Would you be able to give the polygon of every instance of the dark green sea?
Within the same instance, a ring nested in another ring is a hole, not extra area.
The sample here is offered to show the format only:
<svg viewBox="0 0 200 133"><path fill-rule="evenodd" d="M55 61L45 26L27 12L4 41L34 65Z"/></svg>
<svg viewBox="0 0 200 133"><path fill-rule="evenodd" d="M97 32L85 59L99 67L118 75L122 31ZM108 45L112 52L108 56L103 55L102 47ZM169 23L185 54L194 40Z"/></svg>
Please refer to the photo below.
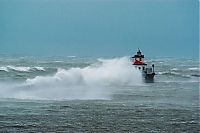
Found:
<svg viewBox="0 0 200 133"><path fill-rule="evenodd" d="M103 59L91 58L82 58L73 56L60 58L56 57L22 57L0 56L0 132L25 132L43 132L47 133L52 132L68 132L73 133L92 132L131 132L174 133L184 132L189 133L196 133L200 132L199 117L199 82L200 75L199 60L194 59L174 58L157 58L147 59L147 65L155 64L155 71L156 73L154 83L145 83L142 79L141 73L132 66L129 57Z"/></svg>

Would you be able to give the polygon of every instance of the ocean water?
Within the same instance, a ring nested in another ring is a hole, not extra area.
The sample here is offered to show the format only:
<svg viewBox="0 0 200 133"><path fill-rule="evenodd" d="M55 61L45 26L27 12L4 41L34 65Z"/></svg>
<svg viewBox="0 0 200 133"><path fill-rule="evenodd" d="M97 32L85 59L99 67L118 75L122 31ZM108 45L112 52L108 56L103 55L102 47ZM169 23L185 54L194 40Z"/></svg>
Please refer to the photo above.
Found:
<svg viewBox="0 0 200 133"><path fill-rule="evenodd" d="M141 73L132 66L129 57L109 58L110 59L100 58L82 58L73 56L60 58L56 57L50 58L22 57L0 56L0 132L93 132L184 132L188 132L195 133L200 132L199 117L199 82L200 75L199 60L194 59L174 58L157 58L147 59L146 63L150 65L155 63L155 70L156 74L154 83L145 83L142 78Z"/></svg>

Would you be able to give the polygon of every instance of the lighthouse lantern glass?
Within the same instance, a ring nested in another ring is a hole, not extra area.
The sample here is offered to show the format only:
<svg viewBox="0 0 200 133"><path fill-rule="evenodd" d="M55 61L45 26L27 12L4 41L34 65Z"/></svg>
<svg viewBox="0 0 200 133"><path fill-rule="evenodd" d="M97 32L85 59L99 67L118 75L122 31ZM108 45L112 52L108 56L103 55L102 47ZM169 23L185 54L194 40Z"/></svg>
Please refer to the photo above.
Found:
<svg viewBox="0 0 200 133"><path fill-rule="evenodd" d="M143 63L144 59L142 58L138 58L140 57L136 58L135 59L135 60L140 61L142 61Z"/></svg>

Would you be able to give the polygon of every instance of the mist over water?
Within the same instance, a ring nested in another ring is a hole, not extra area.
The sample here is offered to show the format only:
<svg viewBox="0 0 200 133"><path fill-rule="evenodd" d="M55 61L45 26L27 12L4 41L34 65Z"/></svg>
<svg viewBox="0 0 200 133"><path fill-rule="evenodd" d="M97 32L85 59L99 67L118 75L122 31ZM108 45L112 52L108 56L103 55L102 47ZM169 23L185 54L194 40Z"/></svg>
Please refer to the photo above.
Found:
<svg viewBox="0 0 200 133"><path fill-rule="evenodd" d="M86 67L81 68L79 67L72 67L67 69L61 68L57 68L57 70L54 74L43 76L37 76L33 78L28 78L24 81L20 83L0 83L0 97L7 98L33 99L42 99L61 100L68 99L66 100L81 99L87 100L90 99L112 99L112 92L114 92L116 88L127 86L134 86L142 84L142 80L141 73L132 66L129 57L121 57L123 58L107 59L98 59L98 61ZM11 68L20 71L24 71L28 72L32 69L29 67L13 67ZM39 71L46 71L41 67L35 67Z"/></svg>

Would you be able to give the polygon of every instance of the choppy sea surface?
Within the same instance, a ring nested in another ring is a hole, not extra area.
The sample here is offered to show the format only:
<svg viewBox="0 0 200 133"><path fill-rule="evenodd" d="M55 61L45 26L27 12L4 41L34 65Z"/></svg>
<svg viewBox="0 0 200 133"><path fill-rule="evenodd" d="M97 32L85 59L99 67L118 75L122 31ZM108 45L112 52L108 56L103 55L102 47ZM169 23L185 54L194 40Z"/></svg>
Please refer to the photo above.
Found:
<svg viewBox="0 0 200 133"><path fill-rule="evenodd" d="M82 58L73 56L60 58L56 57L50 58L22 57L0 56L0 132L92 132L177 132L187 132L196 133L200 132L199 117L199 80L200 76L199 59L169 58L158 58L146 59L146 63L150 65L155 63L155 70L156 74L154 83L145 83L142 79L141 73L133 67L129 57L109 58L110 59L100 58Z"/></svg>

